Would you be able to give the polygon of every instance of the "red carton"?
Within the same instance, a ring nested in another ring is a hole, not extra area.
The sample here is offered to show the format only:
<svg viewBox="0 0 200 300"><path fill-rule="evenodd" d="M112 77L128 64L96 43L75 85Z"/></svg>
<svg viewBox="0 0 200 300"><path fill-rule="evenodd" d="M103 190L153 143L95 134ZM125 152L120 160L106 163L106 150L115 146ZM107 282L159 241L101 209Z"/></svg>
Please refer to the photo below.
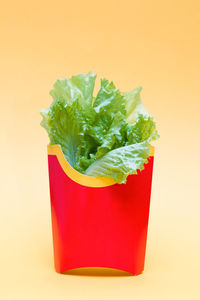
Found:
<svg viewBox="0 0 200 300"><path fill-rule="evenodd" d="M144 165L144 170L140 171L136 174L128 176L126 184L117 184L112 178L106 177L91 177L80 173L71 167L65 158L59 145L48 145L48 155L50 190L52 219L53 239L55 268L57 272L61 273L67 270L84 267L102 267L122 270L137 275L143 271L144 267L149 211L151 188L154 153L154 148L151 146L151 153L148 159L148 163Z"/></svg>

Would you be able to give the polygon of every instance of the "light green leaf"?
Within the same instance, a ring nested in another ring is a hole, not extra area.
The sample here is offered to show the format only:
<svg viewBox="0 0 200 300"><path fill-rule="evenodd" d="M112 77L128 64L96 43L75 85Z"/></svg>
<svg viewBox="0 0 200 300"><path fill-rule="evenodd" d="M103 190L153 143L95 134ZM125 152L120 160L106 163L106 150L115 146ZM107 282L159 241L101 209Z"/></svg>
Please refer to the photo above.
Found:
<svg viewBox="0 0 200 300"><path fill-rule="evenodd" d="M127 111L126 115L126 119L129 124L131 124L135 123L138 118L139 113L140 114L147 115L148 117L148 113L143 105L140 97L140 93L142 89L142 87L138 87L130 92L123 93L123 94L125 97L126 111Z"/></svg>
<svg viewBox="0 0 200 300"><path fill-rule="evenodd" d="M117 148L121 147L126 144L125 143L124 136L126 128L126 124L125 120L124 115L121 114L121 112L118 112L114 117L111 124L109 128L102 138L102 141L101 145L97 148L97 152L96 157L99 158L104 155L111 150Z"/></svg>
<svg viewBox="0 0 200 300"><path fill-rule="evenodd" d="M149 155L150 150L149 149L149 142L144 142L123 147L112 150L102 157L94 162L85 172L86 175L91 176L107 176L111 177L115 179L117 183L125 183L128 175L137 173L137 169L142 170L144 163L147 163L147 158Z"/></svg>
<svg viewBox="0 0 200 300"><path fill-rule="evenodd" d="M53 102L49 110L41 113L44 119L41 124L48 132L51 144L57 144L61 145L62 150L67 160L71 165L71 166L75 166L80 157L89 154L87 153L90 149L90 146L84 138L84 133L87 129L87 125L86 120L83 114L80 106L77 99L70 105L66 104L64 100L58 100L55 102Z"/></svg>
<svg viewBox="0 0 200 300"><path fill-rule="evenodd" d="M116 89L114 83L109 81L104 78L105 79L101 79L101 87L94 101L93 105L96 112L98 113L104 110L113 115L119 111L123 114L125 115L126 114L125 103L125 97L121 94L119 90Z"/></svg>
<svg viewBox="0 0 200 300"><path fill-rule="evenodd" d="M96 76L94 73L90 72L86 75L82 74L75 75L77 76L72 76L70 80L65 78L57 80L54 85L54 89L50 91L50 95L53 97L54 101L60 100L64 100L67 104L70 104L77 99L79 99L79 103L82 105L91 105L91 104L93 100L93 93Z"/></svg>
<svg viewBox="0 0 200 300"><path fill-rule="evenodd" d="M146 141L150 142L151 140L155 140L159 138L159 135L156 129L156 125L154 121L153 122L153 117L148 116L139 114L138 117L137 121L132 125L128 125L127 128L127 133L128 143L131 144L136 143L140 143Z"/></svg>
<svg viewBox="0 0 200 300"><path fill-rule="evenodd" d="M101 80L101 87L95 99L93 93L96 76L92 71L86 75L80 74L73 76L69 79L60 79L55 82L53 90L50 93L54 100L48 109L41 110L41 114L43 118L41 125L47 130L51 144L59 144L67 160L73 168L82 173L92 176L109 176L115 179L119 183L126 182L127 175L136 173L137 169L141 170L148 157L149 151L149 141L159 138L153 118L149 116L142 103L140 97L141 86L138 88L128 93L122 93L116 89L114 83L104 79Z"/></svg>

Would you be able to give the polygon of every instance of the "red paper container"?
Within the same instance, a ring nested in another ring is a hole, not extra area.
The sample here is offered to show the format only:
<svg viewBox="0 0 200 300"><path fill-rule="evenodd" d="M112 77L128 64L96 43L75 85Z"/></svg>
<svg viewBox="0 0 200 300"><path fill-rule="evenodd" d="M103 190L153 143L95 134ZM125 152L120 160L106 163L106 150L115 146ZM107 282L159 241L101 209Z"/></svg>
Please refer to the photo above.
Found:
<svg viewBox="0 0 200 300"><path fill-rule="evenodd" d="M73 169L66 160L59 145L48 145L48 155L50 190L52 219L53 239L55 268L57 272L61 273L67 270L83 267L102 267L118 269L137 275L143 271L144 265L147 233L153 166L153 146L147 163L143 171L138 171L138 175L129 175L126 184L116 184L114 180L108 177L91 177L80 173Z"/></svg>

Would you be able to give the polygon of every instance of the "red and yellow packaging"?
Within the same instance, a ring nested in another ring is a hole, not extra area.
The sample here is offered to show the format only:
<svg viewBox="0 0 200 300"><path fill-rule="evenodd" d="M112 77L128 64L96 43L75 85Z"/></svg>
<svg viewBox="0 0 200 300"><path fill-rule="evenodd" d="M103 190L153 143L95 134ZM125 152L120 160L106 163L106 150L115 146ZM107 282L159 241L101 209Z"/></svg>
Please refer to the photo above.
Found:
<svg viewBox="0 0 200 300"><path fill-rule="evenodd" d="M59 145L48 145L48 156L50 189L52 220L53 238L55 269L60 273L70 269L85 267L101 267L119 269L137 275L143 271L144 267L149 211L153 167L154 153L154 148L151 146L151 153L145 166L144 170L140 171L135 175L129 175L126 184L117 184L112 178L106 177L91 177L80 173L73 169L66 160Z"/></svg>

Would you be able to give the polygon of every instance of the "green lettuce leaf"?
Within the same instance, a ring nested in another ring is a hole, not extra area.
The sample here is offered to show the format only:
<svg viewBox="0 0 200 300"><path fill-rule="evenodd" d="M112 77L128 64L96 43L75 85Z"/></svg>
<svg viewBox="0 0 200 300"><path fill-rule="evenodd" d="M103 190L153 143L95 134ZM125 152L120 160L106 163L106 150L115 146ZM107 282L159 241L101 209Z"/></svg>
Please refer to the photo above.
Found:
<svg viewBox="0 0 200 300"><path fill-rule="evenodd" d="M101 78L101 87L95 99L93 104L94 108L97 113L103 111L112 115L113 115L119 111L123 114L125 115L126 113L125 102L125 98L120 91L116 89L114 83L107 80L103 78L102 80Z"/></svg>
<svg viewBox="0 0 200 300"><path fill-rule="evenodd" d="M127 128L127 134L128 144L139 143L146 141L151 142L149 141L155 140L159 138L159 135L156 129L156 125L154 121L153 122L153 117L152 117L145 115L139 114L138 117L137 121L132 125L128 125Z"/></svg>
<svg viewBox="0 0 200 300"><path fill-rule="evenodd" d="M87 129L87 120L84 115L81 108L77 98L71 105L66 104L64 100L58 100L52 103L51 108L47 111L41 111L41 114L44 118L41 124L48 132L51 144L57 144L61 145L63 153L68 161L73 168L82 156L87 156L93 146L93 141L85 138L84 134Z"/></svg>
<svg viewBox="0 0 200 300"><path fill-rule="evenodd" d="M147 158L149 155L150 150L149 149L149 142L144 142L136 144L126 146L112 150L92 164L85 172L86 175L93 176L109 176L115 179L117 183L125 183L126 179L129 174L137 174L137 169L142 170L144 167L144 163L147 163Z"/></svg>
<svg viewBox="0 0 200 300"><path fill-rule="evenodd" d="M41 125L47 130L50 140L50 144L57 144L61 145L63 153L70 165L76 170L89 176L109 176L115 179L119 183L125 183L128 175L136 173L137 169L141 170L149 154L149 141L159 138L153 118L149 116L142 103L140 97L141 88L140 87L128 93L122 93L116 89L114 83L104 79L101 80L101 87L95 98L93 94L96 75L90 71L87 75L79 74L68 79L60 79L55 82L53 90L50 93L53 98L53 102L49 108L41 110L41 114L43 118Z"/></svg>
<svg viewBox="0 0 200 300"><path fill-rule="evenodd" d="M121 147L125 145L125 137L124 139L126 128L126 122L123 114L119 111L118 111L112 120L112 121L107 131L103 137L101 145L97 148L97 152L96 157L99 158L104 155L111 150L117 148Z"/></svg>
<svg viewBox="0 0 200 300"><path fill-rule="evenodd" d="M139 114L146 115L148 116L148 113L143 105L140 97L140 93L142 89L142 87L138 87L130 92L123 93L124 97L125 97L126 113L126 119L129 124L132 124L136 122L138 118Z"/></svg>
<svg viewBox="0 0 200 300"><path fill-rule="evenodd" d="M85 105L91 105L93 100L93 93L95 82L96 76L94 73L90 72L87 75L81 74L74 76L67 80L66 78L60 79L57 80L54 85L54 89L51 90L50 93L54 101L60 100L64 100L65 102L69 104L73 102L74 100L78 99L80 104Z"/></svg>

